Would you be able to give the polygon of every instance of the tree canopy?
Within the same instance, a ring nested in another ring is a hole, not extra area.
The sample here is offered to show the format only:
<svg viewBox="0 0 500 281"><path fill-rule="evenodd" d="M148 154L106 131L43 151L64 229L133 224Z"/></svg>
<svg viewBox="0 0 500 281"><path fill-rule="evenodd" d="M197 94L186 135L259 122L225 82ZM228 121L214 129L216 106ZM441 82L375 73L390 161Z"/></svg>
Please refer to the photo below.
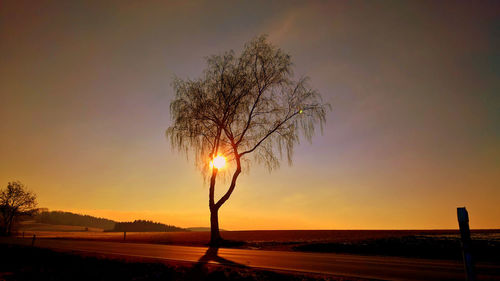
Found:
<svg viewBox="0 0 500 281"><path fill-rule="evenodd" d="M293 80L291 56L269 43L263 35L246 44L240 56L231 51L209 57L203 77L192 80L175 79L173 84L176 94L175 100L171 104L171 114L174 122L167 132L173 146L186 152L194 151L197 166L205 173L209 170L210 159L220 154L232 160L252 153L253 158L271 170L278 167L284 155L291 164L294 147L299 143L299 134L311 141L317 123L322 130L329 104L323 103L320 94L308 85L309 78L305 77Z"/></svg>

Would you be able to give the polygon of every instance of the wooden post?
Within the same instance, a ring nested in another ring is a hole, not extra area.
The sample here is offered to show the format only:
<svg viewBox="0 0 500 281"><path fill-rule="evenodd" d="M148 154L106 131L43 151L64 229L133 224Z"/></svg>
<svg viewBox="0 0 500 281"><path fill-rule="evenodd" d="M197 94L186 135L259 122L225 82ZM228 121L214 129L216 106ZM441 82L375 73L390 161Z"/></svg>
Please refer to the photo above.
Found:
<svg viewBox="0 0 500 281"><path fill-rule="evenodd" d="M464 264L466 275L466 280L473 281L475 280L474 266L471 253L471 242L468 213L465 207L458 207L457 210L457 214L459 225L461 237Z"/></svg>
<svg viewBox="0 0 500 281"><path fill-rule="evenodd" d="M33 247L35 243L36 235L34 234L33 233L32 244L31 246Z"/></svg>

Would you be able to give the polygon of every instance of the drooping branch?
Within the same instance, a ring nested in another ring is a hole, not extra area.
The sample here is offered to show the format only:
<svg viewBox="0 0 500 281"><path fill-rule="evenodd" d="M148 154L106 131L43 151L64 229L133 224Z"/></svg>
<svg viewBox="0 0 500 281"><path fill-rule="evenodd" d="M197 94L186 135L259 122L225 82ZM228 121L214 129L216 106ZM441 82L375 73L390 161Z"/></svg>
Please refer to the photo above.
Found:
<svg viewBox="0 0 500 281"><path fill-rule="evenodd" d="M261 139L250 149L241 153L240 155L242 156L246 154L250 153L257 149L264 141L274 133L284 124L293 117L297 115L301 111L298 111L283 119L283 121L279 122L276 126L268 131L267 134L266 133L262 139Z"/></svg>
<svg viewBox="0 0 500 281"><path fill-rule="evenodd" d="M259 89L259 93L256 98L254 103L253 104L249 114L248 113L248 118L245 126L239 137L238 142L237 140L236 144L240 144L243 139L245 135L245 134L249 128L253 117L254 111L258 104L263 92Z"/></svg>
<svg viewBox="0 0 500 281"><path fill-rule="evenodd" d="M277 167L285 150L290 163L294 146L298 144L300 135L310 140L316 125L324 126L327 104L322 103L320 94L308 87L306 78L294 80L292 72L292 64L290 56L267 41L265 36L261 36L246 44L242 53L238 57L232 51L219 55L209 57L203 77L197 80L174 80L175 99L171 104L171 112L174 123L167 131L173 147L186 152L195 154L196 162L206 179L210 178L210 207L218 208L228 200L235 188L238 176L252 159L261 162L272 168ZM235 168L228 191L216 202L214 198L216 179L220 173L208 165L211 159L220 153L231 160ZM250 153L254 158L249 158Z"/></svg>

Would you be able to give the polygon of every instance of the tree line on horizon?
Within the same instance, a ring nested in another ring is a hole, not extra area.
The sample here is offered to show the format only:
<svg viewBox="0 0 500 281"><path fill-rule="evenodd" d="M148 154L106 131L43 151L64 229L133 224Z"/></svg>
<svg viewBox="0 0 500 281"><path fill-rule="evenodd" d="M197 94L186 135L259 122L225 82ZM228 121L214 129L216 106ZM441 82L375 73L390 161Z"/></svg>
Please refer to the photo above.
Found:
<svg viewBox="0 0 500 281"><path fill-rule="evenodd" d="M69 212L59 211L44 211L34 216L35 221L39 223L59 225L63 225L80 226L87 227L100 228L104 230L112 230L115 226L116 222L108 219L86 215L77 214Z"/></svg>
<svg viewBox="0 0 500 281"><path fill-rule="evenodd" d="M136 220L132 222L117 222L109 219L61 211L50 211L46 208L37 208L36 194L30 191L24 184L19 181L8 182L6 189L0 189L0 235L10 236L16 229L18 222L33 219L38 223L57 225L66 225L99 228L105 231L111 231L150 232L160 232L189 231L189 230L171 225L145 220Z"/></svg>
<svg viewBox="0 0 500 281"><path fill-rule="evenodd" d="M88 215L84 215L61 211L43 211L33 217L37 223L41 223L59 225L67 225L100 228L105 231L116 232L122 232L126 231L131 232L163 232L184 231L188 231L188 230L175 226L147 220L136 220L132 222L117 222L113 220Z"/></svg>
<svg viewBox="0 0 500 281"><path fill-rule="evenodd" d="M182 228L171 225L168 225L160 223L147 220L136 220L132 222L117 222L114 227L112 231L121 232L170 232L189 231L186 229Z"/></svg>
<svg viewBox="0 0 500 281"><path fill-rule="evenodd" d="M58 225L67 225L99 228L105 231L116 231L147 232L190 231L176 226L145 220L136 220L132 222L117 222L113 220L86 215L77 214L69 212L59 211L50 211L46 208L37 208L36 194L30 191L24 184L19 181L8 182L6 189L0 189L0 235L10 236L15 229L18 222L33 219L38 223Z"/></svg>

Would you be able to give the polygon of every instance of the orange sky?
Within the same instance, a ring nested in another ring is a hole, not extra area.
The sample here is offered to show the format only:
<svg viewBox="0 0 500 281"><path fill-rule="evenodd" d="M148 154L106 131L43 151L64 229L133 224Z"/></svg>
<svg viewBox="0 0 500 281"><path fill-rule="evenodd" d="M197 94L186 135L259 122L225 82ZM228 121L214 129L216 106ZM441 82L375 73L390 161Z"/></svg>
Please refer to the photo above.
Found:
<svg viewBox="0 0 500 281"><path fill-rule="evenodd" d="M204 57L231 49L241 50L244 43L259 34L269 34L269 40L291 54L297 76L309 75L312 84L334 108L328 115L324 136L315 136L312 145L304 141L295 152L293 167L285 165L271 174L257 165L241 176L235 191L220 213L220 226L225 229L400 229L457 228L456 206L468 206L472 228L500 228L500 106L499 89L500 54L498 2L440 4L434 1L396 2L347 1L341 2L250 1L237 3L185 1L158 3L132 1L27 3L13 1L0 3L0 184L4 188L8 181L20 180L38 194L39 206L57 210L67 210L119 220L148 219L184 227L209 225L208 188L192 162L171 149L163 133L170 124L169 104L173 97L172 77L197 78L205 67Z"/></svg>

